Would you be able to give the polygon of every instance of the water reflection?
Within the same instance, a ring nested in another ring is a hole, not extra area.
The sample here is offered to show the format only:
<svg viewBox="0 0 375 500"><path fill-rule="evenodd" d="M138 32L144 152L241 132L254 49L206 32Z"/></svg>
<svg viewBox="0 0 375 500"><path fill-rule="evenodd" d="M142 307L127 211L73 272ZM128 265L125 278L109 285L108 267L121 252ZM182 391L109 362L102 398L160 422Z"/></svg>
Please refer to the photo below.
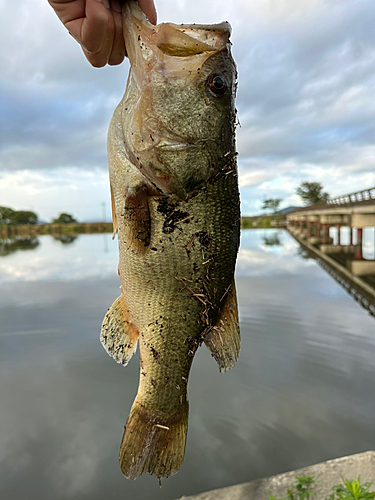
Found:
<svg viewBox="0 0 375 500"><path fill-rule="evenodd" d="M59 241L63 244L65 245L73 243L78 237L77 235L54 235L52 236L54 240Z"/></svg>
<svg viewBox="0 0 375 500"><path fill-rule="evenodd" d="M32 251L11 253L0 261L0 497L9 500L42 500L74 498L97 500L108 499L167 500L296 468L339 456L375 448L375 400L371 397L375 375L375 346L374 321L314 259L304 260L297 255L299 244L287 232L261 229L243 231L236 278L239 301L242 342L240 360L234 369L224 375L219 374L215 362L203 345L195 357L189 384L190 420L185 461L179 473L164 481L161 490L156 480L147 475L131 482L122 477L117 460L119 441L138 384L139 362L136 355L125 369L109 358L99 343L99 328L108 306L118 296L117 245L107 234L108 254L102 235L81 235L70 245L64 245L48 236L39 238L40 244ZM273 238L277 234L281 245L266 245L264 238Z"/></svg>
<svg viewBox="0 0 375 500"><path fill-rule="evenodd" d="M324 269L362 306L375 316L375 251L374 228L363 228L363 239L358 237L358 230L352 230L348 227L329 228L329 238L318 235L312 238L306 232L296 231L293 227L289 229L300 244L298 254L305 259L316 259L319 265Z"/></svg>
<svg viewBox="0 0 375 500"><path fill-rule="evenodd" d="M15 252L20 251L32 250L36 248L39 244L39 240L35 237L28 238L16 237L18 238L13 238L2 240L0 238L0 257L4 257L9 255Z"/></svg>
<svg viewBox="0 0 375 500"><path fill-rule="evenodd" d="M14 282L48 280L79 280L85 278L101 278L112 275L118 267L116 261L118 257L117 243L111 240L111 234L98 234L62 237L53 237L49 235L28 239L27 245L31 246L30 240L35 240L34 251L26 254L8 255L6 259L0 259L0 284Z"/></svg>
<svg viewBox="0 0 375 500"><path fill-rule="evenodd" d="M299 246L297 249L297 256L305 260L313 259L313 255L306 250L303 246Z"/></svg>
<svg viewBox="0 0 375 500"><path fill-rule="evenodd" d="M264 245L269 246L282 246L282 242L280 240L280 232L276 232L278 233L275 233L271 236L263 236L263 241Z"/></svg>

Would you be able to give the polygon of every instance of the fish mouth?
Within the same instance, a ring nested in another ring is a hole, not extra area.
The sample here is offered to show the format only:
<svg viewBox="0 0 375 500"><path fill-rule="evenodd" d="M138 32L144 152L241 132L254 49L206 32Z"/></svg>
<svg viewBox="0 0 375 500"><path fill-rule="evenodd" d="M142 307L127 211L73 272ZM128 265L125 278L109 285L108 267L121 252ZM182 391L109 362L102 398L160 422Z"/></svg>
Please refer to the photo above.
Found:
<svg viewBox="0 0 375 500"><path fill-rule="evenodd" d="M224 22L212 25L190 24L177 25L172 23L162 23L155 26L151 24L136 2L128 0L122 5L123 25L123 32L127 53L134 76L139 88L147 86L151 69L159 71L163 76L170 74L189 76L198 67L202 67L207 58L227 47L231 31L230 23Z"/></svg>

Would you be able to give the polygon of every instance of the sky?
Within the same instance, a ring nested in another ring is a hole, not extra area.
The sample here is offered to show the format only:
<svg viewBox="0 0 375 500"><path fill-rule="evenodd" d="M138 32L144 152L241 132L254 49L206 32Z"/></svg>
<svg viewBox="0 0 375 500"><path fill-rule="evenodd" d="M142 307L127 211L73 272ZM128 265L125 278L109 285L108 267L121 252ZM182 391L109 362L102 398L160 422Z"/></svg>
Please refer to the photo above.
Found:
<svg viewBox="0 0 375 500"><path fill-rule="evenodd" d="M375 2L370 0L216 0L210 3L199 0L156 0L159 22L190 23L213 23L228 20L233 27L232 48L239 75L236 105L241 125L237 130L237 144L242 213L248 215L260 213L264 198L283 198L281 208L303 203L295 193L297 186L304 181L319 181L332 197L375 186ZM49 221L63 211L71 213L81 221L110 219L109 185L106 152L106 136L111 116L124 91L129 68L127 62L115 67L93 68L85 59L78 44L67 32L46 0L29 0L20 3L0 0L0 109L0 206L9 206L17 210L35 210L42 220Z"/></svg>

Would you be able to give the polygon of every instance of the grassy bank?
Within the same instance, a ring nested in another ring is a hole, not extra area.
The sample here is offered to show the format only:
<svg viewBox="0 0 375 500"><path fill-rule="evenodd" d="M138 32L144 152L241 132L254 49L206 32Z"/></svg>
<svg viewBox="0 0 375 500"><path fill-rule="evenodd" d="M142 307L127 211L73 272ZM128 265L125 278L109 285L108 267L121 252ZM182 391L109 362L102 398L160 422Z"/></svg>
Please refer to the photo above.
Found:
<svg viewBox="0 0 375 500"><path fill-rule="evenodd" d="M113 233L113 223L96 222L98 223L82 223L60 224L41 224L19 225L0 225L0 239L4 239L18 237L33 237L46 234L55 235L72 235L98 233ZM286 223L284 219L280 217L241 217L241 229L258 228L264 228L285 227Z"/></svg>
<svg viewBox="0 0 375 500"><path fill-rule="evenodd" d="M113 231L113 227L112 223L73 223L71 224L45 224L41 225L37 224L25 225L0 225L0 238L4 239L18 237L33 237L46 234L55 235L73 235L80 234L103 233L110 233Z"/></svg>
<svg viewBox="0 0 375 500"><path fill-rule="evenodd" d="M286 219L282 216L275 216L261 217L263 216L255 217L245 217L247 216L241 218L241 229L262 228L269 228L282 227L286 227Z"/></svg>

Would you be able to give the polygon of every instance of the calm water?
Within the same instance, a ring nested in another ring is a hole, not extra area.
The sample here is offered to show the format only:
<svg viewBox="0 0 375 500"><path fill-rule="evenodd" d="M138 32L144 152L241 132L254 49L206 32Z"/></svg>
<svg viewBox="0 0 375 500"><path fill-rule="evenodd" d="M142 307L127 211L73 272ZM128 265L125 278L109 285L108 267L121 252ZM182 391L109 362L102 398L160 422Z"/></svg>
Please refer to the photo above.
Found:
<svg viewBox="0 0 375 500"><path fill-rule="evenodd" d="M236 278L240 309L242 348L239 362L231 372L222 375L204 345L198 352L194 361L189 384L190 422L185 460L179 473L164 481L160 490L157 480L147 475L133 481L126 480L120 473L117 458L124 424L137 389L139 363L137 355L125 369L107 356L99 341L99 329L106 310L118 295L117 242L112 242L109 235L83 235L72 241L59 241L47 236L14 245L0 246L0 497L8 500L81 499L161 499L166 500L285 471L342 455L375 449L375 319L362 308L313 260L304 259L295 240L286 231L266 230L243 231Z"/></svg>

